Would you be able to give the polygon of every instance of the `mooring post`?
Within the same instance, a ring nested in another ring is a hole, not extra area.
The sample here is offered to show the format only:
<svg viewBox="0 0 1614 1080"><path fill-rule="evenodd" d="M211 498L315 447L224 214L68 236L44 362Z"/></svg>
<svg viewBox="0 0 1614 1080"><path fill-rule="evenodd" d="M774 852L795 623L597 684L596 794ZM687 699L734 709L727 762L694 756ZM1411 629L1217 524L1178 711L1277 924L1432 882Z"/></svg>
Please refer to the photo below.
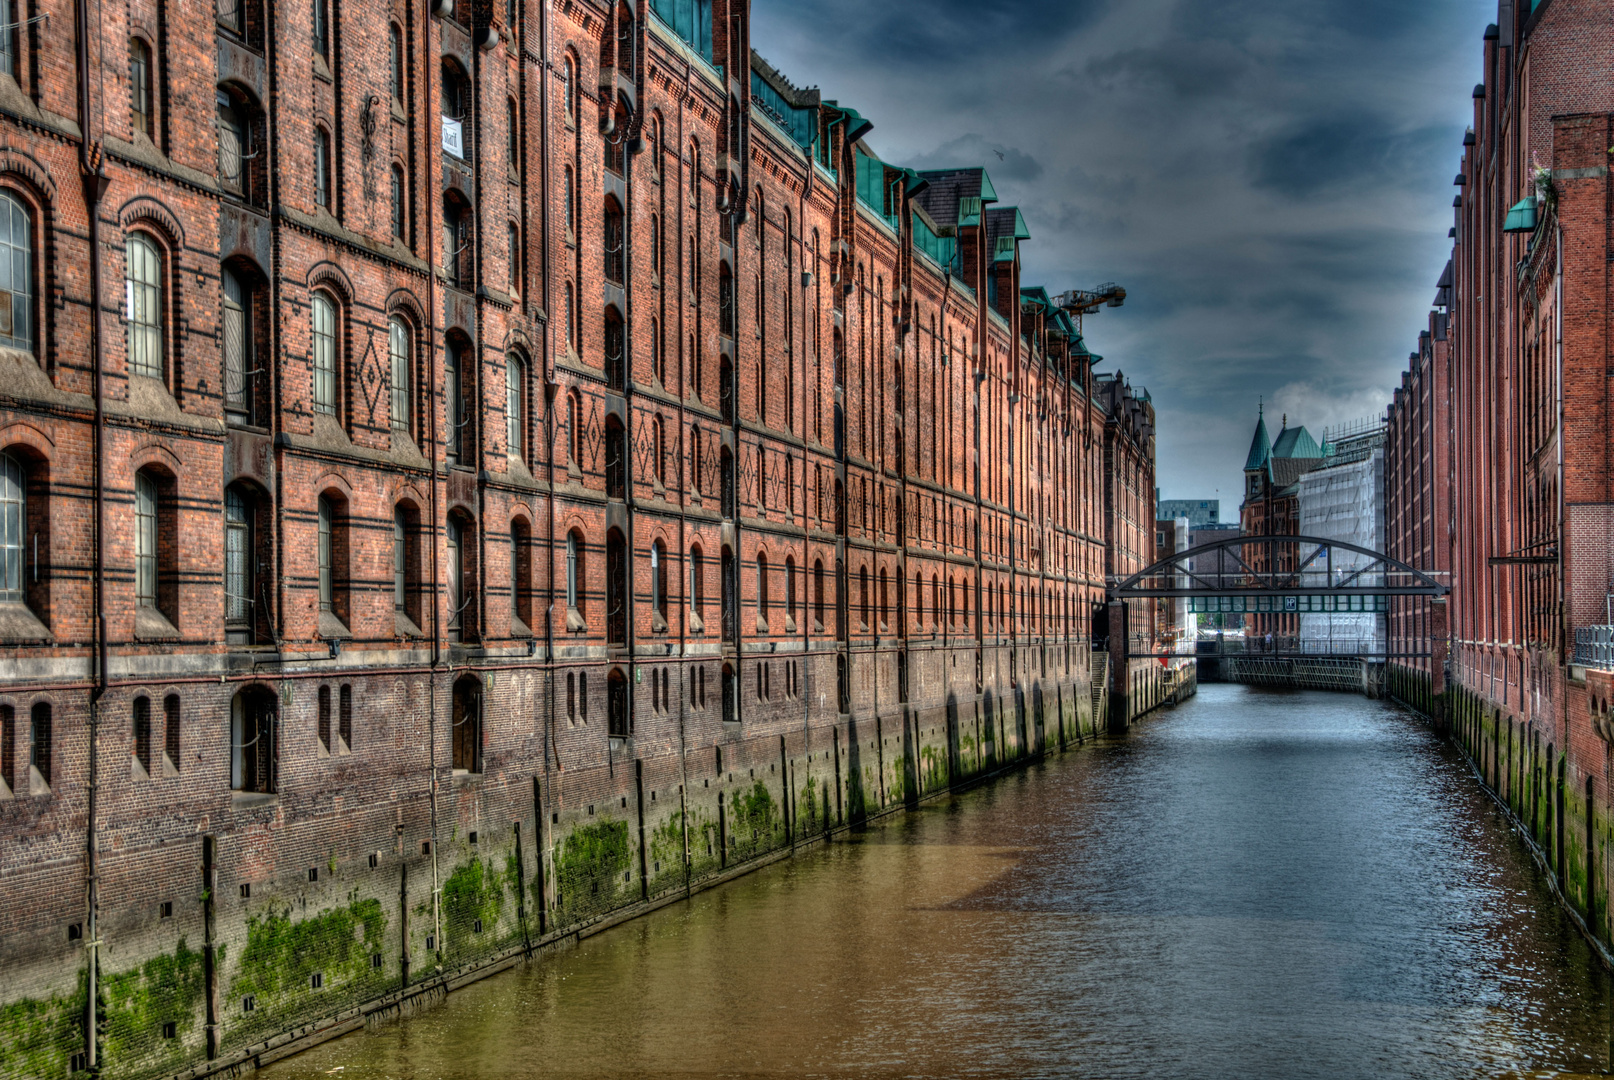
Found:
<svg viewBox="0 0 1614 1080"><path fill-rule="evenodd" d="M1445 684L1445 671L1448 649L1448 612L1447 597L1432 597L1430 608L1429 638L1431 666L1430 681L1430 701L1431 717L1437 733L1443 738L1449 735L1450 727L1446 717Z"/></svg>
<svg viewBox="0 0 1614 1080"><path fill-rule="evenodd" d="M1109 631L1109 730L1112 735L1124 734L1128 726L1129 646L1130 638L1126 604L1124 600L1112 600L1109 605L1108 623Z"/></svg>

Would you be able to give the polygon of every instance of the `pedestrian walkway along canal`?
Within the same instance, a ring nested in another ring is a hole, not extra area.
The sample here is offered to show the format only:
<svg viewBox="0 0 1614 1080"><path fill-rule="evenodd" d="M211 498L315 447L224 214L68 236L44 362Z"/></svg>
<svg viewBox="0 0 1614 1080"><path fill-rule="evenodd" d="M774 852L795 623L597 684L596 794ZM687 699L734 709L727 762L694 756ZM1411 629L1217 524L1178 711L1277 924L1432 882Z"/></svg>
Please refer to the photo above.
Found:
<svg viewBox="0 0 1614 1080"><path fill-rule="evenodd" d="M1085 748L776 865L584 941L576 948L467 988L420 1015L323 1045L265 1070L267 1077L417 1078L657 1075L1379 1077L1603 1073L1609 1051L1609 981L1547 891L1527 852L1456 752L1395 706L1351 695L1270 691L1213 683L1180 708L1146 718L1126 740Z"/></svg>

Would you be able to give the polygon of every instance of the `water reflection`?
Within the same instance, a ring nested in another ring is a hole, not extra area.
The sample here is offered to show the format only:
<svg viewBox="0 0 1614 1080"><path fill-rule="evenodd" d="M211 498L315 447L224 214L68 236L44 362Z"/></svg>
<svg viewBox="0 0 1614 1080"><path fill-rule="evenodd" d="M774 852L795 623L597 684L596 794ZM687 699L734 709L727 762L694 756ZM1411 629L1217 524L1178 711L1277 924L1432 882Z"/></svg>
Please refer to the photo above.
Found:
<svg viewBox="0 0 1614 1080"><path fill-rule="evenodd" d="M1087 749L758 873L584 942L575 950L458 992L439 1007L405 1022L330 1043L268 1070L267 1076L357 1078L683 1076L987 1076L1402 1077L1601 1073L1608 1054L1607 982L1461 760L1409 717L1358 697L1206 686L1192 703L1148 721L1127 742Z"/></svg>

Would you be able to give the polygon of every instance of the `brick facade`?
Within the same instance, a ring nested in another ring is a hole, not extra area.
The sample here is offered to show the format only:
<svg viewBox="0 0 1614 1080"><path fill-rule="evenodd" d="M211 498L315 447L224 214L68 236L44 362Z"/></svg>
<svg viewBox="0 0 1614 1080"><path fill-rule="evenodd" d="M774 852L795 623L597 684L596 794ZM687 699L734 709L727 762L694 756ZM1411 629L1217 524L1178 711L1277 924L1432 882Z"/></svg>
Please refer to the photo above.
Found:
<svg viewBox="0 0 1614 1080"><path fill-rule="evenodd" d="M1452 590L1447 609L1398 603L1392 621L1395 644L1415 653L1450 638L1449 693L1444 703L1432 700L1429 663L1407 659L1393 673L1392 688L1407 701L1444 709L1491 785L1523 821L1573 903L1597 937L1609 941L1609 731L1574 653L1575 630L1608 621L1614 505L1608 432L1610 200L1609 147L1614 144L1614 10L1589 0L1550 0L1533 4L1503 3L1483 43L1485 81L1473 90L1473 119L1456 180L1452 260L1439 285L1434 314L1391 406L1386 483L1390 553L1426 570L1449 571Z"/></svg>
<svg viewBox="0 0 1614 1080"><path fill-rule="evenodd" d="M89 958L104 1016L99 1068L135 1077L261 1060L314 1030L553 938L720 878L734 867L1095 732L1088 638L1108 573L1141 567L1154 521L1153 407L1117 376L1099 380L1074 323L1019 275L1024 220L998 202L983 168L915 174L866 154L861 116L792 86L751 51L742 0L477 5L237 4L220 14L138 1L124 9L88 4L101 38L80 99L71 8L17 30L15 74L0 74L0 227L11 268L0 305L0 444L21 522L0 618L0 966L0 1076L60 1076L82 1066Z"/></svg>

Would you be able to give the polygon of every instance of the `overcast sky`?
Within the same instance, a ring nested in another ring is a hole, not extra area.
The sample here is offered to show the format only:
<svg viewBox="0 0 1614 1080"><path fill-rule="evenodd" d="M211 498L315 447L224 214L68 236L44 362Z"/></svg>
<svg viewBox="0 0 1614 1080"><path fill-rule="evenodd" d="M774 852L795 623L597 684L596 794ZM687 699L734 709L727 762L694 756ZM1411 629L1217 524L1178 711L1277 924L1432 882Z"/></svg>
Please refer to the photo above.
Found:
<svg viewBox="0 0 1614 1080"><path fill-rule="evenodd" d="M1236 520L1243 462L1262 394L1274 437L1283 414L1321 438L1323 428L1381 413L1422 328L1445 260L1462 134L1472 115L1471 90L1480 77L1482 33L1497 11L1489 0L903 0L753 0L753 46L791 80L858 110L875 123L866 143L886 160L916 168L985 164L1004 205L1019 205L1034 237L1022 247L1026 282L1057 291L1115 280L1129 290L1126 305L1086 319L1088 345L1153 396L1159 419L1158 476L1163 498L1221 497L1223 520Z"/></svg>

